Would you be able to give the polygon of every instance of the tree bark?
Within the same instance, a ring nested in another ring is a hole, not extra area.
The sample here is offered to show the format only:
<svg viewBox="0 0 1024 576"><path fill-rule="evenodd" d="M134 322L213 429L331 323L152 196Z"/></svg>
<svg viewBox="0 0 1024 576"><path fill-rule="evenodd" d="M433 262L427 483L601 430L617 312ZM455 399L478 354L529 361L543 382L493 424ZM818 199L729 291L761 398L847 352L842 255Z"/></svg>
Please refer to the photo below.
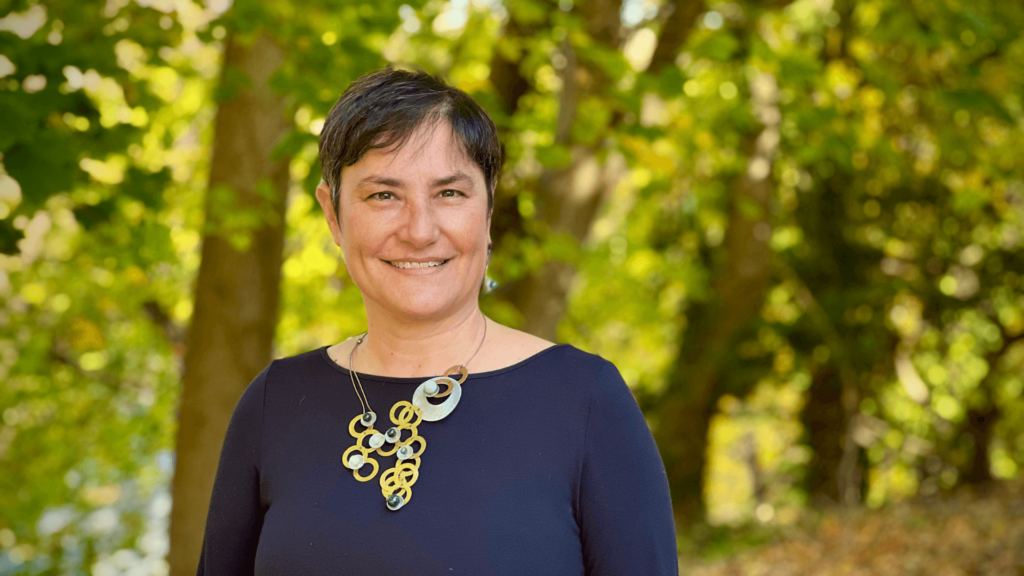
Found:
<svg viewBox="0 0 1024 576"><path fill-rule="evenodd" d="M829 365L819 366L813 375L807 403L802 412L802 420L808 435L808 443L813 452L813 456L808 468L806 486L812 505L818 506L839 504L843 499L840 490L841 483L839 476L840 469L843 462L845 438L849 423L842 401L843 387L837 371Z"/></svg>
<svg viewBox="0 0 1024 576"><path fill-rule="evenodd" d="M556 135L556 143L570 146L573 161L565 167L547 169L541 174L537 197L537 217L551 234L566 234L577 242L584 242L603 201L626 171L620 156L610 154L604 163L598 159L600 145L572 145L569 135L579 101L587 95L597 93L601 84L599 71L582 67L576 60L571 46L567 42L562 49L568 63L562 71L563 84ZM569 262L549 261L538 271L518 282L510 292L511 300L525 317L523 330L549 340L557 340L557 328L566 308L566 300L575 275L575 267ZM657 73L662 67L673 63L676 54L687 39L697 17L703 10L703 1L678 1L662 28L649 72ZM589 36L607 47L618 48L623 40L619 37L621 0L595 0L578 4L578 10L586 22ZM491 82L502 95L508 112L514 112L519 98L528 86L518 73L518 65L497 54L492 60ZM521 29L512 21L505 32L514 34Z"/></svg>
<svg viewBox="0 0 1024 576"><path fill-rule="evenodd" d="M289 128L282 99L271 90L268 80L283 61L283 52L267 35L261 35L245 46L232 35L226 45L221 83L229 98L218 107L208 193L206 199L206 228L203 238L202 257L195 289L194 311L188 334L184 365L170 527L170 574L176 576L196 574L211 491L225 432L235 405L246 386L270 362L273 337L278 315L280 273L283 249L283 217L288 180L288 158L271 158L275 145Z"/></svg>
<svg viewBox="0 0 1024 576"><path fill-rule="evenodd" d="M699 15L704 12L705 8L703 0L679 0L673 4L671 12L663 25L649 65L647 69L648 73L657 74L666 66L674 63L681 48L688 38Z"/></svg>
<svg viewBox="0 0 1024 576"><path fill-rule="evenodd" d="M999 417L999 410L990 403L985 408L973 408L967 411L967 420L964 432L973 438L973 453L971 461L963 476L963 482L970 484L979 485L986 484L992 481L990 454L990 444L994 434L994 426Z"/></svg>

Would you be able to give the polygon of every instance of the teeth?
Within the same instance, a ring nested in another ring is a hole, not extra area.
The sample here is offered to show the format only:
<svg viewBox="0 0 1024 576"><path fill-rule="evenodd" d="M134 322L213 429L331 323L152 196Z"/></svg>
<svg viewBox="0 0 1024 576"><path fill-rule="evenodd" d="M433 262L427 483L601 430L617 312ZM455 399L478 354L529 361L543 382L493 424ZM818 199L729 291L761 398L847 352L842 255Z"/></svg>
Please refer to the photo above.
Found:
<svg viewBox="0 0 1024 576"><path fill-rule="evenodd" d="M406 269L411 268L423 268L440 266L446 262L444 259L439 261L425 262L411 262L389 261L390 264L398 268Z"/></svg>

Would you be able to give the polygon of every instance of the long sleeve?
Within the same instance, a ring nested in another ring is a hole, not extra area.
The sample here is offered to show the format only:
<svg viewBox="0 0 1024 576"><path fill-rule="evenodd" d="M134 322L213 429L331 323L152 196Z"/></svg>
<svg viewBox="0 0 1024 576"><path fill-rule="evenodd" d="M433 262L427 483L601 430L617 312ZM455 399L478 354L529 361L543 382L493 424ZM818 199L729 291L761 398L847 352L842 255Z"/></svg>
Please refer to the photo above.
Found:
<svg viewBox="0 0 1024 576"><path fill-rule="evenodd" d="M265 388L268 368L258 375L246 389L235 408L224 441L212 494L201 555L197 574L216 576L253 575L254 564L264 513L260 492L260 466Z"/></svg>
<svg viewBox="0 0 1024 576"><path fill-rule="evenodd" d="M678 574L676 539L667 478L662 460L641 412L624 381L613 365L608 364L597 380L589 411L580 476L578 512L586 575L614 575L661 576Z"/></svg>

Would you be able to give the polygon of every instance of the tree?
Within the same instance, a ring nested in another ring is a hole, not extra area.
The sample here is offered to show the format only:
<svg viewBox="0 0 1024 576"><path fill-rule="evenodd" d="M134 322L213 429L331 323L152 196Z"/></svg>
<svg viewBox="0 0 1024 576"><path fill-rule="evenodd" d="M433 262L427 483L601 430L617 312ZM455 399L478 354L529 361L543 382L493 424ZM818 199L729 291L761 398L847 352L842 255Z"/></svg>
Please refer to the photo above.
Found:
<svg viewBox="0 0 1024 576"><path fill-rule="evenodd" d="M179 106L167 106L180 95L201 95L204 82L202 45L181 51L180 44L201 22L182 27L166 14L134 3L6 3L0 35L4 79L0 79L0 113L3 117L0 224L3 251L0 290L4 310L0 338L4 352L0 401L4 417L0 427L0 458L6 472L0 484L0 527L5 559L32 573L62 573L89 566L146 532L148 504L164 497L160 480L169 466L176 382L174 322L164 311L178 302L172 296L186 281L187 269L166 267L177 258L177 247L168 220L189 212L174 172L193 160L186 142L169 156L170 143L195 127L195 116L203 113L203 98L183 99ZM159 311L166 323L151 323L147 310ZM152 549L145 561L162 562L162 552ZM158 533L160 518L153 517L153 531Z"/></svg>
<svg viewBox="0 0 1024 576"><path fill-rule="evenodd" d="M792 2L749 3L508 1L503 3L393 2L234 3L226 13L185 2L149 5L25 1L0 16L0 109L4 119L0 183L0 437L0 562L17 561L27 573L68 573L128 562L157 571L163 558L177 401L182 396L172 561L176 574L193 570L219 440L241 388L273 357L298 353L362 330L362 307L310 196L319 176L315 141L324 117L344 86L360 74L390 62L434 71L479 99L497 120L507 159L496 199L492 273L504 286L482 302L494 318L569 342L613 360L633 389L661 445L675 493L679 524L788 524L812 506L833 502L878 506L911 495L1017 475L1024 460L1024 307L1020 249L1024 186L1019 173L1024 14L1014 3ZM219 290L257 289L259 297L234 296L251 307L217 304ZM263 136L239 141L238 114L261 120L246 128ZM210 364L227 358L232 375L212 376ZM249 343L218 351L237 329ZM257 150L238 161L223 160L245 145ZM246 102L265 107L259 114L239 110Z"/></svg>
<svg viewBox="0 0 1024 576"><path fill-rule="evenodd" d="M625 37L620 20L621 2L587 2L580 5L578 18L561 17L552 9L547 19L538 16L536 4L524 2L510 4L511 13L505 36L500 42L522 42L516 35L521 31L535 33L539 24L570 30L558 46L561 86L551 148L545 151L547 165L537 178L534 191L535 223L542 237L565 237L577 244L586 240L603 203L622 177L625 168L606 140L621 128L625 115L623 97L612 88L624 75L622 48ZM524 319L523 330L554 341L574 276L571 258L563 252L517 282L509 291L510 298ZM684 44L702 6L701 1L681 2L667 4L659 38L647 69L648 74L657 75L667 65L672 63L679 48ZM491 63L491 81L504 101L504 108L513 114L529 83L520 75L524 62L504 58L499 49ZM613 111L608 115L599 112L605 105ZM578 118L583 112L595 117Z"/></svg>
<svg viewBox="0 0 1024 576"><path fill-rule="evenodd" d="M353 13L332 2L324 2L297 19L289 6L271 4L265 7L243 3L229 11L225 23L230 27L223 60L211 168L205 204L206 219L200 268L196 282L195 309L189 329L184 365L173 493L170 564L172 574L193 574L200 554L205 521L222 442L234 406L247 384L272 360L275 329L278 323L286 196L289 189L291 156L316 135L298 132L288 114L296 105L288 99L310 99L310 85L299 80L310 64L298 59L324 56L340 37L350 57L363 56L357 66L344 66L344 73L357 75L379 64L379 55L353 39L374 29L356 25L361 21L391 27L395 17L366 18L364 9ZM317 70L323 79L313 83L315 98L310 103L322 108L341 94L328 83L337 70ZM334 10L341 10L341 17L315 19ZM283 17L293 18L287 27L274 26ZM320 38L322 48L311 47L310 37Z"/></svg>
<svg viewBox="0 0 1024 576"><path fill-rule="evenodd" d="M266 32L252 37L231 33L227 38L221 80L222 91L230 93L218 105L206 207L206 231L203 238L201 263L196 283L194 316L189 328L184 365L173 490L174 505L170 524L171 574L193 574L199 557L213 479L229 417L246 384L269 363L278 315L279 289L284 236L282 219L289 180L289 156L273 154L289 127L283 96L273 91L269 81L285 60L283 51Z"/></svg>

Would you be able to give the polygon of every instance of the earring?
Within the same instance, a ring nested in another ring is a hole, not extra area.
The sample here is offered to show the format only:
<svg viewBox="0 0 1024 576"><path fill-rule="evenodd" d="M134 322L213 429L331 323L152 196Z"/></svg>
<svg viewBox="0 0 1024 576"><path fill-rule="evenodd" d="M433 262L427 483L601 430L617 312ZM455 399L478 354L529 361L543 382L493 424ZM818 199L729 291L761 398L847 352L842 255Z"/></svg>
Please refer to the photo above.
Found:
<svg viewBox="0 0 1024 576"><path fill-rule="evenodd" d="M495 290L499 285L496 281L489 277L485 277L482 286L482 293L487 294Z"/></svg>
<svg viewBox="0 0 1024 576"><path fill-rule="evenodd" d="M491 292L498 287L498 283L488 276L485 269L485 277L481 289L482 293L486 294ZM490 257L493 250L493 243L489 243L487 249L487 263L489 266Z"/></svg>

